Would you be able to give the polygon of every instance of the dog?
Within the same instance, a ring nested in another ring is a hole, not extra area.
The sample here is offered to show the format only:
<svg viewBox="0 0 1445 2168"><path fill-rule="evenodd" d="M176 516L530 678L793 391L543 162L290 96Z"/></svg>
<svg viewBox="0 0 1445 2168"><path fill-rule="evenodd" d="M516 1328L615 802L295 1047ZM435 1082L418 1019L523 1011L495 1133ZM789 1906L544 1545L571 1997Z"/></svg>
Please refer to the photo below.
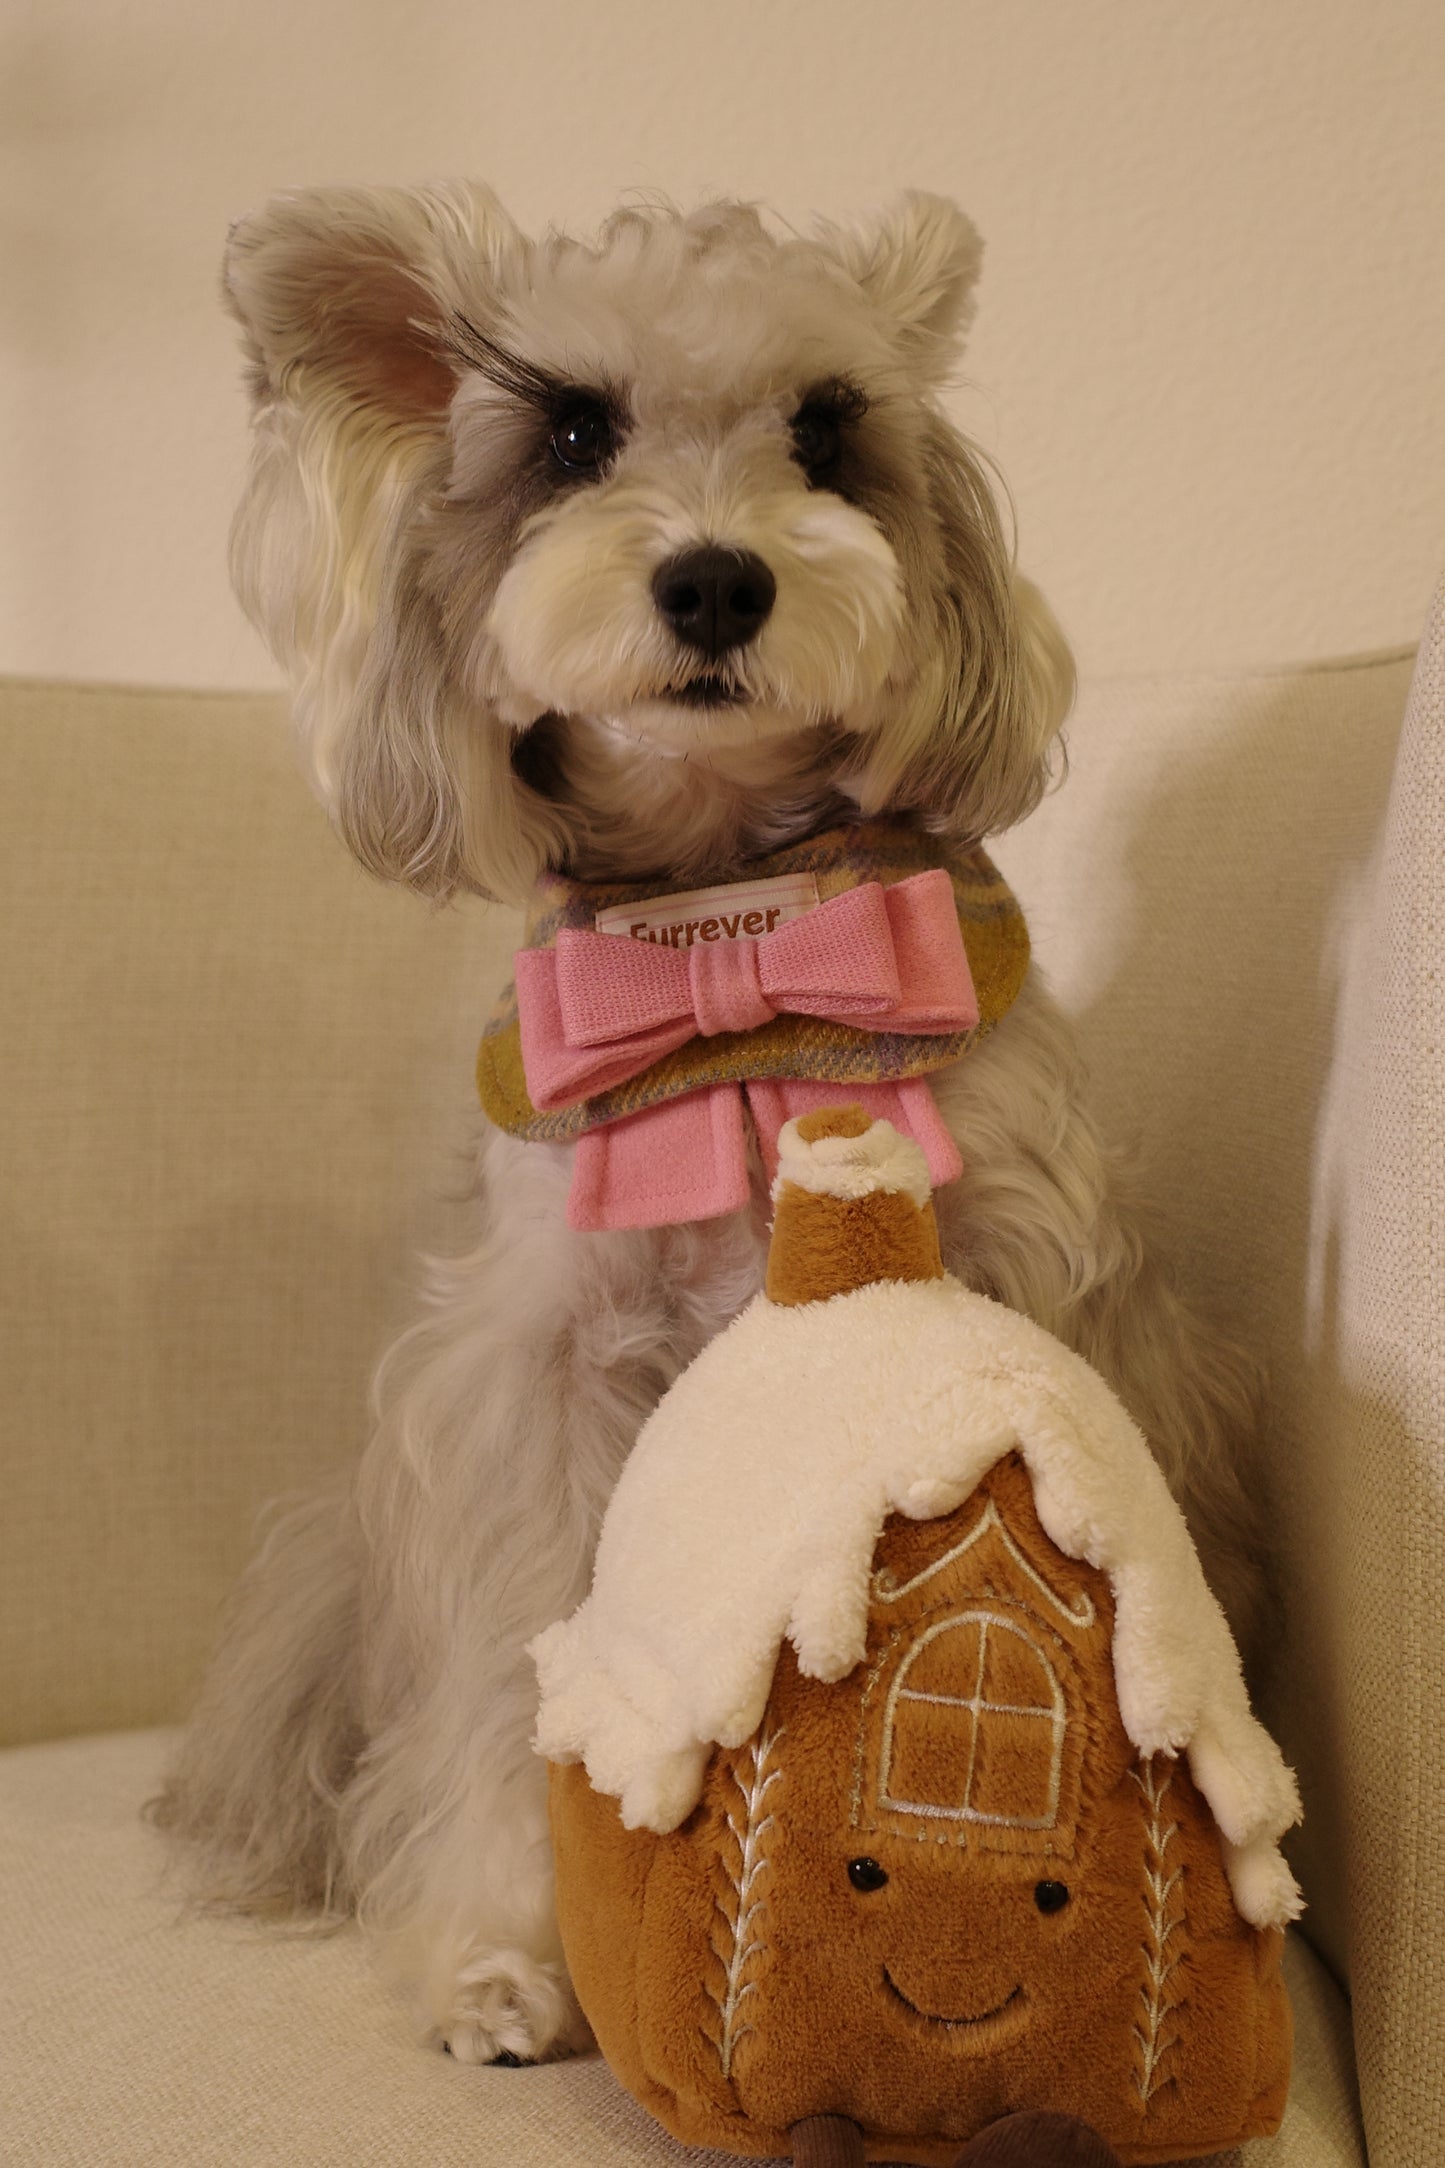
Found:
<svg viewBox="0 0 1445 2168"><path fill-rule="evenodd" d="M483 186L283 194L232 230L223 283L249 355L255 458L232 540L238 594L290 675L304 754L337 829L364 866L435 899L465 891L521 904L547 868L580 881L727 882L793 839L879 816L965 848L1021 819L1053 775L1074 678L1067 646L1039 594L1016 570L986 468L940 404L972 312L981 241L953 204L912 193L867 225L785 230L743 203L622 208L593 241L525 238ZM155 1818L192 1845L209 1901L250 1911L359 1916L413 1993L423 2034L465 2062L537 2061L583 2041L553 1918L544 1768L534 1755L530 1638L583 1599L598 1519L639 1427L671 1380L760 1287L767 1189L755 1164L750 1206L693 1223L576 1233L567 1222L572 1147L491 1130L479 1140L474 1246L431 1269L423 1310L379 1372L377 1428L354 1479L279 1519L248 1573ZM938 1196L945 1262L962 1280L1030 1315L1099 1365L1150 1438L1237 1627L1256 1604L1258 1543L1238 1444L1252 1420L1249 1364L1190 1315L1140 1238L1125 1180L1091 1120L1071 1031L1035 973L978 1048L931 1080L965 1171Z"/></svg>

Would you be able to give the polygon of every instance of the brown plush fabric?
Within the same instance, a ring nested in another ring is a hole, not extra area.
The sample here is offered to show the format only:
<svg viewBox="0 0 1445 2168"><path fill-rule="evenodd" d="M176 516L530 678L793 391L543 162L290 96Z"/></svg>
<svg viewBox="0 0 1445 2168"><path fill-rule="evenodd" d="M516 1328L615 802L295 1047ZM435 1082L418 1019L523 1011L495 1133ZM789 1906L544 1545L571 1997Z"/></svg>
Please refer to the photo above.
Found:
<svg viewBox="0 0 1445 2168"><path fill-rule="evenodd" d="M1089 2127L1072 2118L1037 2112L1009 2116L990 2126L964 2149L955 2168L1119 2168L1117 2153Z"/></svg>
<svg viewBox="0 0 1445 2168"><path fill-rule="evenodd" d="M873 1125L873 1119L857 1101L840 1105L821 1107L797 1118L795 1126L799 1137L804 1143L811 1144L825 1137L857 1138L865 1134Z"/></svg>
<svg viewBox="0 0 1445 2168"><path fill-rule="evenodd" d="M1218 2153L1278 2127L1287 2091L1292 2027L1280 1974L1281 1935L1254 1931L1234 1911L1214 1824L1182 1761L1139 1762L1119 1720L1111 1669L1112 1600L1106 1575L1062 1556L1041 1531L1023 1464L1008 1456L953 1515L929 1522L889 1521L875 1557L867 1658L843 1683L804 1680L785 1647L762 1728L745 1748L714 1753L699 1806L671 1837L623 1830L615 1801L593 1793L580 1766L553 1772L553 1822L562 1928L573 1977L602 2047L622 2081L682 2140L746 2154L787 2157L790 2127L811 2116L843 2116L862 2126L868 2156L950 2168L965 2141L1008 2113L1031 2109L1081 2117L1134 2165Z"/></svg>
<svg viewBox="0 0 1445 2168"><path fill-rule="evenodd" d="M811 1193L785 1181L778 1197L778 1230L781 1234L786 1214L786 1243L775 1238L770 1250L765 1285L768 1300L781 1306L795 1306L853 1290L874 1281L938 1279L944 1275L932 1205L921 1210L905 1193L876 1194L849 1200Z"/></svg>
<svg viewBox="0 0 1445 2168"><path fill-rule="evenodd" d="M874 1191L852 1201L812 1193L785 1179L780 1186L764 1287L769 1300L781 1306L796 1306L882 1280L922 1280L944 1277L937 1227L931 1201L920 1208L905 1194ZM796 1120L798 1135L808 1145L824 1137L861 1137L873 1124L872 1117L857 1103L818 1109Z"/></svg>

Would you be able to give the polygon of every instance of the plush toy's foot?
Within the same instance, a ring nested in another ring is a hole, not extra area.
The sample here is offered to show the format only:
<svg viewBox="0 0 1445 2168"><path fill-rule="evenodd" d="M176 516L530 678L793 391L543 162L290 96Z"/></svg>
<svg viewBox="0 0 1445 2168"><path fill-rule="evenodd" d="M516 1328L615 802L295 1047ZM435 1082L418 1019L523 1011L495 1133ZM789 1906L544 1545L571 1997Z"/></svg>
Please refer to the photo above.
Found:
<svg viewBox="0 0 1445 2168"><path fill-rule="evenodd" d="M1122 2168L1114 2149L1089 2126L1071 2117L1043 2112L1027 2112L1009 2115L980 2131L958 2157L956 2168Z"/></svg>
<svg viewBox="0 0 1445 2168"><path fill-rule="evenodd" d="M978 2133L959 2156L955 2168L1122 2168L1117 2153L1095 2130L1073 2117L1041 2112L1026 2112L1007 2116ZM807 2118L791 2127L793 2168L863 2168L866 2152L860 2126L842 2116L821 2115Z"/></svg>
<svg viewBox="0 0 1445 2168"><path fill-rule="evenodd" d="M848 2118L831 2115L819 2115L803 2119L791 2127L794 2168L863 2168L865 2157L864 2142L860 2127Z"/></svg>

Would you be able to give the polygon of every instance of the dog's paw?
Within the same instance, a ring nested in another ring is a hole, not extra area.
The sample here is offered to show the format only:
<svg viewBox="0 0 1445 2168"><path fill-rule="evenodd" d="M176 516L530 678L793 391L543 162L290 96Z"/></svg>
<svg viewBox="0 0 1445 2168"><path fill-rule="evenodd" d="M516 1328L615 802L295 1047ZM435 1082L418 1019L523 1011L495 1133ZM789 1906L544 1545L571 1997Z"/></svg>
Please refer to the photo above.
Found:
<svg viewBox="0 0 1445 2168"><path fill-rule="evenodd" d="M590 2036L562 1966L533 1959L518 1949L496 1949L479 1953L466 1964L454 1982L449 2012L433 2027L433 2037L456 2060L463 2063L515 2065L558 2059L590 2045Z"/></svg>

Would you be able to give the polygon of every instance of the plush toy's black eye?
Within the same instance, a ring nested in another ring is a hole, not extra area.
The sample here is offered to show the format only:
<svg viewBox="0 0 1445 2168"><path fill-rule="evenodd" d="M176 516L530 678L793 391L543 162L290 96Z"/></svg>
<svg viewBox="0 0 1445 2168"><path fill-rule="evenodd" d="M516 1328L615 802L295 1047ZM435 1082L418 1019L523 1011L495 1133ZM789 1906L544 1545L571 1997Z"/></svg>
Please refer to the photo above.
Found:
<svg viewBox="0 0 1445 2168"><path fill-rule="evenodd" d="M567 471L578 474L596 473L607 462L615 448L615 435L611 419L605 406L596 399L581 398L564 409L555 422L550 439L550 449L555 460Z"/></svg>
<svg viewBox="0 0 1445 2168"><path fill-rule="evenodd" d="M1037 1882L1034 1892L1035 1903L1040 1911L1045 1914L1057 1913L1070 1902L1070 1892L1068 1886L1060 1882L1048 1879Z"/></svg>
<svg viewBox="0 0 1445 2168"><path fill-rule="evenodd" d="M848 1878L855 1889L865 1893L874 1891L885 1885L889 1879L887 1872L874 1858L865 1856L850 1860L847 1864Z"/></svg>

